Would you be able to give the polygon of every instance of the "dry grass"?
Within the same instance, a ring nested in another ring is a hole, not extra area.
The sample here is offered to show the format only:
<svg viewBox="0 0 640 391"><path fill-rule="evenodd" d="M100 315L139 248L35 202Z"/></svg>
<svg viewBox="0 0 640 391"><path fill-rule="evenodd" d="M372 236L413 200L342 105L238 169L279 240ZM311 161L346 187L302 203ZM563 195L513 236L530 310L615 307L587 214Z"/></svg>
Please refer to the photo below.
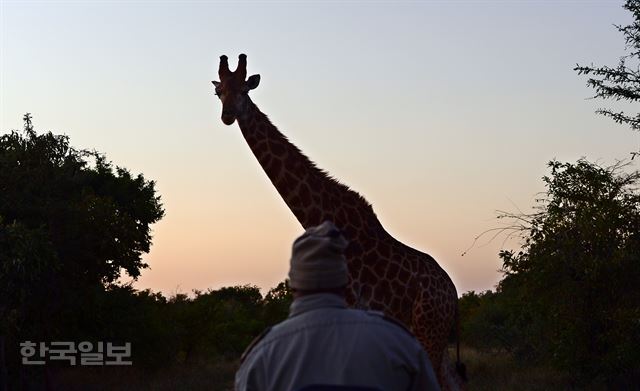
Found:
<svg viewBox="0 0 640 391"><path fill-rule="evenodd" d="M213 362L202 362L186 365L178 365L158 371L147 371L134 367L79 367L63 369L56 373L54 378L57 389L72 391L149 390L182 390L186 391L207 390L232 390L234 374L238 365L238 360L219 359ZM469 379L468 390L473 391L489 390L493 391L512 390L565 390L572 389L566 377L548 368L525 366L519 363L509 354L502 352L486 352L464 347L461 350L462 361L466 366ZM456 350L450 349L450 355L454 360Z"/></svg>
<svg viewBox="0 0 640 391"><path fill-rule="evenodd" d="M520 390L524 391L531 390L567 390L571 388L568 378L550 368L525 366L518 362L510 355L504 352L485 352L466 347L461 347L461 360L466 366L469 380L468 391L501 391ZM454 360L455 350L450 348L450 355Z"/></svg>
<svg viewBox="0 0 640 391"><path fill-rule="evenodd" d="M128 390L145 391L156 391L182 390L186 391L215 390L224 391L233 389L233 378L238 365L237 360L226 360L222 359L208 363L198 363L186 365L177 365L170 368L154 371L148 371L133 367L99 367L93 368L83 367L67 368L55 374L54 383L58 389L72 391L109 391L113 390L124 391Z"/></svg>

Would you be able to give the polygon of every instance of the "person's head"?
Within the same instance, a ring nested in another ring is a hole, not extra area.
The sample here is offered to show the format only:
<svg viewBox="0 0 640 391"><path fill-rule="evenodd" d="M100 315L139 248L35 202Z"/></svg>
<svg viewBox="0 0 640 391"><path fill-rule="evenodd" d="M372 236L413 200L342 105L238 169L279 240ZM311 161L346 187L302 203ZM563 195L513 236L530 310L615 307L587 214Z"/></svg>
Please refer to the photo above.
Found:
<svg viewBox="0 0 640 391"><path fill-rule="evenodd" d="M327 221L317 226L308 228L305 233L295 240L293 244L289 275L289 283L295 297L318 293L331 293L344 296L346 286L348 282L348 272L344 252L347 246L348 242L337 227L332 222Z"/></svg>

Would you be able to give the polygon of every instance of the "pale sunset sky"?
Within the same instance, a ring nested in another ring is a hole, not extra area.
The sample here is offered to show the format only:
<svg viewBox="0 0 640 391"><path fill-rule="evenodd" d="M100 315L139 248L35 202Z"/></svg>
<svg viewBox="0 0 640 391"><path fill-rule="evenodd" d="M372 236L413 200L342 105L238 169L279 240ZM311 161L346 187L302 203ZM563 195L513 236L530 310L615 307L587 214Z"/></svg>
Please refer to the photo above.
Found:
<svg viewBox="0 0 640 391"><path fill-rule="evenodd" d="M495 210L528 211L541 190L548 160L575 161L581 157L609 165L640 146L639 134L593 112L608 103L586 99L594 93L572 69L576 64L615 65L624 51L624 40L613 24L627 24L632 20L620 1L340 1L316 2L269 1L0 1L0 133L22 128L22 114L32 112L36 130L68 134L74 147L100 150L113 162L156 181L167 216L153 227L153 247L144 259L150 266L134 285L170 294L238 284L256 284L265 291L286 277L292 240L303 231L247 147L237 124L227 127L220 121L221 105L212 90L220 54L228 55L233 70L240 52L248 55L248 74L260 73L261 84L250 96L281 131L320 167L368 198L388 232L404 243L431 254L449 274L460 292L491 289L501 277L498 250L518 245L501 237L488 243L488 235L464 256L460 256L481 232L500 226Z"/></svg>

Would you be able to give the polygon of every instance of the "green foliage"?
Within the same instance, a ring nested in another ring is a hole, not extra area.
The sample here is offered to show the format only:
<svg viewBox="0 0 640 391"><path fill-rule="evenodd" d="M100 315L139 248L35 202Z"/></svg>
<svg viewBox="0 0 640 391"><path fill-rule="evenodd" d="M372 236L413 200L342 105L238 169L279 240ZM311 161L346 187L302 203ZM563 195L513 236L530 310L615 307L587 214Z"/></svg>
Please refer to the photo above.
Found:
<svg viewBox="0 0 640 391"><path fill-rule="evenodd" d="M216 290L194 291L193 296L178 294L168 298L148 290L138 291L129 286L112 286L94 291L94 306L89 322L84 329L91 332L73 335L75 340L80 337L92 340L107 340L120 342L131 342L133 349L132 360L139 366L151 369L165 368L173 364L187 365L233 359L237 359L254 337L267 327L283 320L287 317L292 295L283 281L263 297L257 287L249 285L225 287Z"/></svg>
<svg viewBox="0 0 640 391"><path fill-rule="evenodd" d="M265 328L287 318L290 293L282 282L263 298L258 288L250 285L226 287L205 292L195 291L193 297L183 294L177 294L167 299L160 294L147 291L136 291L129 287L111 287L102 294L97 312L105 317L95 321L96 337L106 337L119 341L130 341L135 348L133 358L137 365L152 368L166 367L175 364L191 365L202 362L214 362L220 360L237 359L253 338ZM281 310L286 304L286 311Z"/></svg>
<svg viewBox="0 0 640 391"><path fill-rule="evenodd" d="M637 65L640 60L640 0L627 0L622 7L631 12L634 20L632 24L625 26L615 26L624 36L626 47L629 53L621 57L616 67L604 66L600 67L576 65L574 69L579 74L589 75L587 85L596 91L594 98L610 99L635 103L640 102L640 70ZM622 111L615 111L611 109L598 109L597 113L612 118L615 122L628 125L634 130L640 130L640 113L630 115ZM640 152L633 152L631 156L636 157Z"/></svg>
<svg viewBox="0 0 640 391"><path fill-rule="evenodd" d="M640 357L637 348L640 344L640 326L637 321L640 317L640 293L637 288L637 282L640 278L640 196L636 187L640 178L640 173L623 174L620 165L604 168L580 159L576 164L550 162L551 176L544 178L547 188L547 198L543 203L544 209L532 218L525 251L517 255L503 254L505 273L519 276L519 288L530 301L526 307L532 315L534 331L532 335L545 346L552 361L562 368L576 370L584 376L612 376L636 370Z"/></svg>
<svg viewBox="0 0 640 391"><path fill-rule="evenodd" d="M463 294L459 301L459 309L461 321L461 339L469 346L484 350L490 351L495 350L507 352L512 352L516 343L513 330L510 326L509 310L507 310L506 297L498 292L486 291L479 294L472 291Z"/></svg>
<svg viewBox="0 0 640 391"><path fill-rule="evenodd" d="M640 278L640 213L639 172L624 173L622 163L606 168L580 159L576 164L553 161L549 163L551 175L543 178L547 188L546 196L539 200L538 211L531 215L503 215L527 223L523 232L524 244L520 252L502 251L504 277L495 293L476 294L472 292L461 298L464 331L476 347L504 348L520 357L548 363L572 375L575 381L584 383L599 382L610 385L622 379L632 379L640 375L640 293L636 285Z"/></svg>
<svg viewBox="0 0 640 391"><path fill-rule="evenodd" d="M41 227L29 229L17 221L7 225L0 214L0 268L0 320L0 335L5 335L10 332L17 332L25 314L24 309L34 304L30 299L44 289L43 284L49 271L59 269L59 262L45 231Z"/></svg>
<svg viewBox="0 0 640 391"><path fill-rule="evenodd" d="M102 155L95 152L79 151L71 147L67 136L54 135L50 132L38 135L33 128L30 115L26 114L24 132L13 131L0 137L0 257L0 285L2 301L0 308L6 311L28 301L23 299L28 295L30 302L39 304L37 296L49 299L61 296L55 306L64 300L74 300L73 290L89 288L101 283L111 284L119 277L122 269L135 278L146 265L141 261L141 254L148 252L151 241L150 225L162 218L163 212L159 198L155 195L154 182L145 180L141 174L134 178L126 169L117 167L115 171Z"/></svg>
<svg viewBox="0 0 640 391"><path fill-rule="evenodd" d="M173 361L179 343L174 336L181 326L171 318L170 307L166 298L159 293L154 293L149 290L137 291L128 285L122 286L112 285L104 289L97 289L92 303L93 307L90 315L82 318L86 323L81 331L69 336L68 340L77 340L81 338L91 341L110 341L120 344L130 341L132 348L132 359L136 366L153 369L162 367Z"/></svg>
<svg viewBox="0 0 640 391"><path fill-rule="evenodd" d="M194 299L190 300L186 297L174 298L169 302L177 305L178 314L176 319L181 319L184 325L182 338L185 361L191 360L193 356L206 357L210 358L219 355L239 355L255 335L259 334L262 329L266 327L261 317L262 296L256 286L246 286L226 287L216 291L210 290L205 293L196 291Z"/></svg>
<svg viewBox="0 0 640 391"><path fill-rule="evenodd" d="M293 300L293 294L288 284L288 280L285 280L272 289L265 295L263 309L263 313L264 319L267 325L273 325L284 319L288 316L289 307Z"/></svg>
<svg viewBox="0 0 640 391"><path fill-rule="evenodd" d="M118 167L114 169L104 156L94 152L76 150L70 146L68 137L47 132L39 136L33 129L28 113L25 117L25 129L23 133L15 131L0 137L0 212L6 224L21 224L25 230L40 231L47 239L41 242L48 244L60 263L62 284L81 284L112 283L119 277L122 268L133 278L139 277L141 268L148 267L141 261L141 255L149 250L151 240L150 225L162 218L163 212L159 197L155 195L155 183L144 179L142 175L133 177L126 169ZM2 253L17 251L4 246Z"/></svg>
<svg viewBox="0 0 640 391"><path fill-rule="evenodd" d="M70 146L69 137L48 132L39 135L33 128L30 114L25 114L25 130L12 132L0 136L0 335L6 336L7 346L13 347L23 340L52 341L81 335L92 328L99 315L94 311L100 292L117 280L123 270L135 280L146 265L140 257L150 249L151 239L150 225L161 219L164 213L153 181L147 181L142 175L132 176L126 169L112 166L104 156L94 151L77 150ZM8 361L16 361L17 350L8 350Z"/></svg>
<svg viewBox="0 0 640 391"><path fill-rule="evenodd" d="M67 136L36 133L27 113L24 132L13 131L0 137L0 336L6 337L10 381L18 371L35 382L43 378L40 368L20 366L17 346L20 341L28 340L44 342L58 341L131 342L132 360L139 369L156 370L174 365L191 366L209 362L236 360L252 339L265 328L286 318L293 295L284 281L263 297L256 286L234 286L203 292L195 291L193 297L181 294L168 298L148 290L137 291L129 285L120 286L115 283L123 270L135 279L147 265L141 259L142 254L149 251L151 242L150 225L158 221L164 214L153 181L148 181L141 175L133 176L126 169L112 166L103 155L89 151L80 151L71 147Z"/></svg>

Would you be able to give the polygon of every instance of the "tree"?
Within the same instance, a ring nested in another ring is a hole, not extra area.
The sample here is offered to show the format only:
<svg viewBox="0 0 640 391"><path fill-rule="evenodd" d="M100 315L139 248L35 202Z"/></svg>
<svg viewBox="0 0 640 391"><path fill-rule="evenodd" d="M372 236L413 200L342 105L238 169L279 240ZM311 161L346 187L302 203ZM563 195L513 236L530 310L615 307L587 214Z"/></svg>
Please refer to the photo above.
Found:
<svg viewBox="0 0 640 391"><path fill-rule="evenodd" d="M509 298L508 294L504 294L500 288L494 292L488 290L479 294L473 291L464 293L459 300L459 309L461 329L461 339L470 346L488 351L513 352L515 348L514 339L515 330L509 323L509 309L506 302Z"/></svg>
<svg viewBox="0 0 640 391"><path fill-rule="evenodd" d="M159 197L155 193L155 182L146 180L142 175L133 176L125 168L115 167L102 155L94 151L78 150L71 147L67 136L48 133L38 134L33 127L30 114L25 114L24 132L13 131L0 137L0 334L23 338L28 337L43 341L72 337L82 323L77 319L89 316L96 289L112 284L118 279L123 270L134 279L140 275L140 270L147 267L140 257L150 249L151 241L150 225L160 220L164 213Z"/></svg>
<svg viewBox="0 0 640 391"><path fill-rule="evenodd" d="M640 277L640 172L624 173L622 163L606 168L580 159L576 164L550 161L551 176L543 178L547 189L545 197L539 201L538 212L531 215L514 215L518 220L526 223L524 247L517 253L510 251L501 252L505 277L500 284L502 291L520 303L511 307L512 326L521 332L523 344L540 359L548 360L559 368L575 374L580 380L613 382L617 379L630 379L640 374L640 323L640 290L636 287Z"/></svg>
<svg viewBox="0 0 640 391"><path fill-rule="evenodd" d="M266 325L271 326L286 319L289 313L289 308L293 300L293 294L289 284L289 280L287 279L268 291L263 300L264 310L263 309Z"/></svg>
<svg viewBox="0 0 640 391"><path fill-rule="evenodd" d="M45 229L50 243L61 263L64 273L82 283L114 283L123 268L130 277L138 278L141 269L149 266L142 262L141 255L149 251L151 242L150 225L160 220L164 214L159 197L155 195L155 182L146 180L141 174L134 177L125 168L115 167L115 173L111 163L101 154L84 150L80 151L70 147L68 137L50 133L36 134L31 124L31 116L26 114L24 136L15 131L0 137L0 185L3 190L0 194L0 213L7 224L19 223L30 229Z"/></svg>
<svg viewBox="0 0 640 391"><path fill-rule="evenodd" d="M616 25L617 29L624 35L626 47L629 53L621 57L616 67L604 66L600 67L576 65L574 69L578 74L591 75L586 84L596 90L595 98L610 99L635 103L640 102L640 70L638 61L640 60L640 0L627 0L622 7L632 13L634 20L632 24L625 26ZM640 113L634 114L627 114L623 111L617 111L610 109L602 108L597 110L598 113L611 118L619 124L628 124L633 130L640 131ZM640 152L632 152L632 159L640 153ZM630 67L629 62L633 63Z"/></svg>

